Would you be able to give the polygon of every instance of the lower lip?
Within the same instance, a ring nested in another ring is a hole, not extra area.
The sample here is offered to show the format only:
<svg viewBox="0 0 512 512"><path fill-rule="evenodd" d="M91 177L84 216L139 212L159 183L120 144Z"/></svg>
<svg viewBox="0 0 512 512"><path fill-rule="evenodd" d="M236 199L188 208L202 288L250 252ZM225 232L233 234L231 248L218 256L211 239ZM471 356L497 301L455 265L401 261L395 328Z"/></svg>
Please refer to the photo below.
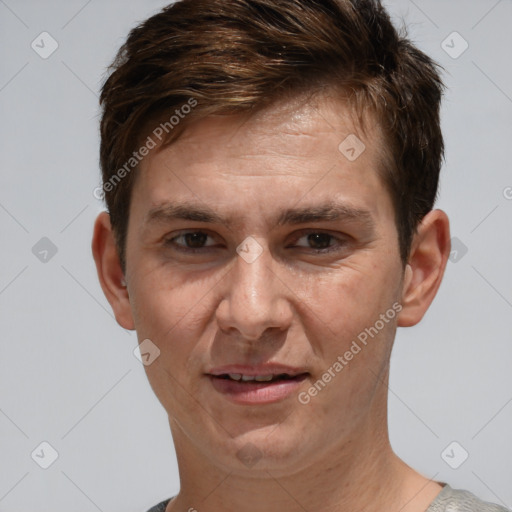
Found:
<svg viewBox="0 0 512 512"><path fill-rule="evenodd" d="M244 405L265 404L277 402L289 396L298 390L303 380L305 380L308 374L303 374L294 379L284 380L278 380L270 382L248 382L244 383L224 378L215 377L211 375L208 376L214 388L233 402L237 404Z"/></svg>

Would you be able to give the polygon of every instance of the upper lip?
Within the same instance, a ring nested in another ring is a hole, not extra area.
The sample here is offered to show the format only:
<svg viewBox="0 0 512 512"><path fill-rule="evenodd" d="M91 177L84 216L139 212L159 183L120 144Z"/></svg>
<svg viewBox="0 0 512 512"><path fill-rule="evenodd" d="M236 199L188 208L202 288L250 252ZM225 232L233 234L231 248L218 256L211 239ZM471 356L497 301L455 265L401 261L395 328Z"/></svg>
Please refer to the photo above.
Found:
<svg viewBox="0 0 512 512"><path fill-rule="evenodd" d="M237 364L231 365L227 365L213 368L205 373L210 374L208 375L218 376L226 374L241 374L247 376L261 376L287 374L293 377L302 374L309 373L303 369L275 363L267 363L262 365L241 365Z"/></svg>

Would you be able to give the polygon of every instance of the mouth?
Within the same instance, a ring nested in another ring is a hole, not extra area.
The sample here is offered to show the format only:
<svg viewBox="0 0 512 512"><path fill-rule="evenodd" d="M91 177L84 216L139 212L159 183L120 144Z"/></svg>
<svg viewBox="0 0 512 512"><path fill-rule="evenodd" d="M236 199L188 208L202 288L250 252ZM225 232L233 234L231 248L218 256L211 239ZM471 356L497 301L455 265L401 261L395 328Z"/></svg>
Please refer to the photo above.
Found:
<svg viewBox="0 0 512 512"><path fill-rule="evenodd" d="M302 382L309 376L309 373L305 372L297 374L280 373L278 374L271 373L258 375L248 375L237 373L227 373L215 375L209 373L208 376L214 389L223 396L229 400L239 405L252 405L273 403L283 400L291 395L295 391L297 391Z"/></svg>
<svg viewBox="0 0 512 512"><path fill-rule="evenodd" d="M293 375L285 373L275 374L253 375L246 375L238 373L233 373L216 375L212 375L212 377L223 379L230 380L237 382L247 383L254 382L272 382L284 380L296 380L309 374L305 371L304 373Z"/></svg>

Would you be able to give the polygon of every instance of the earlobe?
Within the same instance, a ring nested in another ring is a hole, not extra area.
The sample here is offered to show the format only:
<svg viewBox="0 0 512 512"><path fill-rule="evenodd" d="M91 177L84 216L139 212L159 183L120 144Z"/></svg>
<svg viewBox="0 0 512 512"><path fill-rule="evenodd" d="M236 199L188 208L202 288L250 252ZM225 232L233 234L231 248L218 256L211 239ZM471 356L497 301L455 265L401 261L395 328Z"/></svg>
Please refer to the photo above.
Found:
<svg viewBox="0 0 512 512"><path fill-rule="evenodd" d="M99 280L103 291L113 310L117 322L124 328L130 330L135 329L134 325L126 282L121 267L108 212L102 212L98 216L95 222L92 243L92 251L96 266Z"/></svg>
<svg viewBox="0 0 512 512"><path fill-rule="evenodd" d="M449 221L447 215L441 210L432 210L423 219L419 226L412 243L410 257L404 273L401 304L403 308L398 317L398 326L404 327L416 325L423 317L433 300L438 290L442 280L450 252L450 240Z"/></svg>

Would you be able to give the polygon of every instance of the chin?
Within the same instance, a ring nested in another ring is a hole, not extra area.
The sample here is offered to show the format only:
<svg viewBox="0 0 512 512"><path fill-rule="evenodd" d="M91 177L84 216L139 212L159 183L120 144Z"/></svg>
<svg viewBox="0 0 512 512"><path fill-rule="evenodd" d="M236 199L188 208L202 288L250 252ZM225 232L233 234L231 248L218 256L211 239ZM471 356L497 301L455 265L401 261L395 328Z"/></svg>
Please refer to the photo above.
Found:
<svg viewBox="0 0 512 512"><path fill-rule="evenodd" d="M267 471L277 475L281 473L285 476L297 471L301 466L301 461L306 457L303 439L297 438L285 432L278 432L279 426L274 424L268 428L248 432L235 438L226 440L223 448L215 457L223 463L229 471L257 477L261 471L261 476L269 477ZM222 443L215 443L215 446L222 446Z"/></svg>

